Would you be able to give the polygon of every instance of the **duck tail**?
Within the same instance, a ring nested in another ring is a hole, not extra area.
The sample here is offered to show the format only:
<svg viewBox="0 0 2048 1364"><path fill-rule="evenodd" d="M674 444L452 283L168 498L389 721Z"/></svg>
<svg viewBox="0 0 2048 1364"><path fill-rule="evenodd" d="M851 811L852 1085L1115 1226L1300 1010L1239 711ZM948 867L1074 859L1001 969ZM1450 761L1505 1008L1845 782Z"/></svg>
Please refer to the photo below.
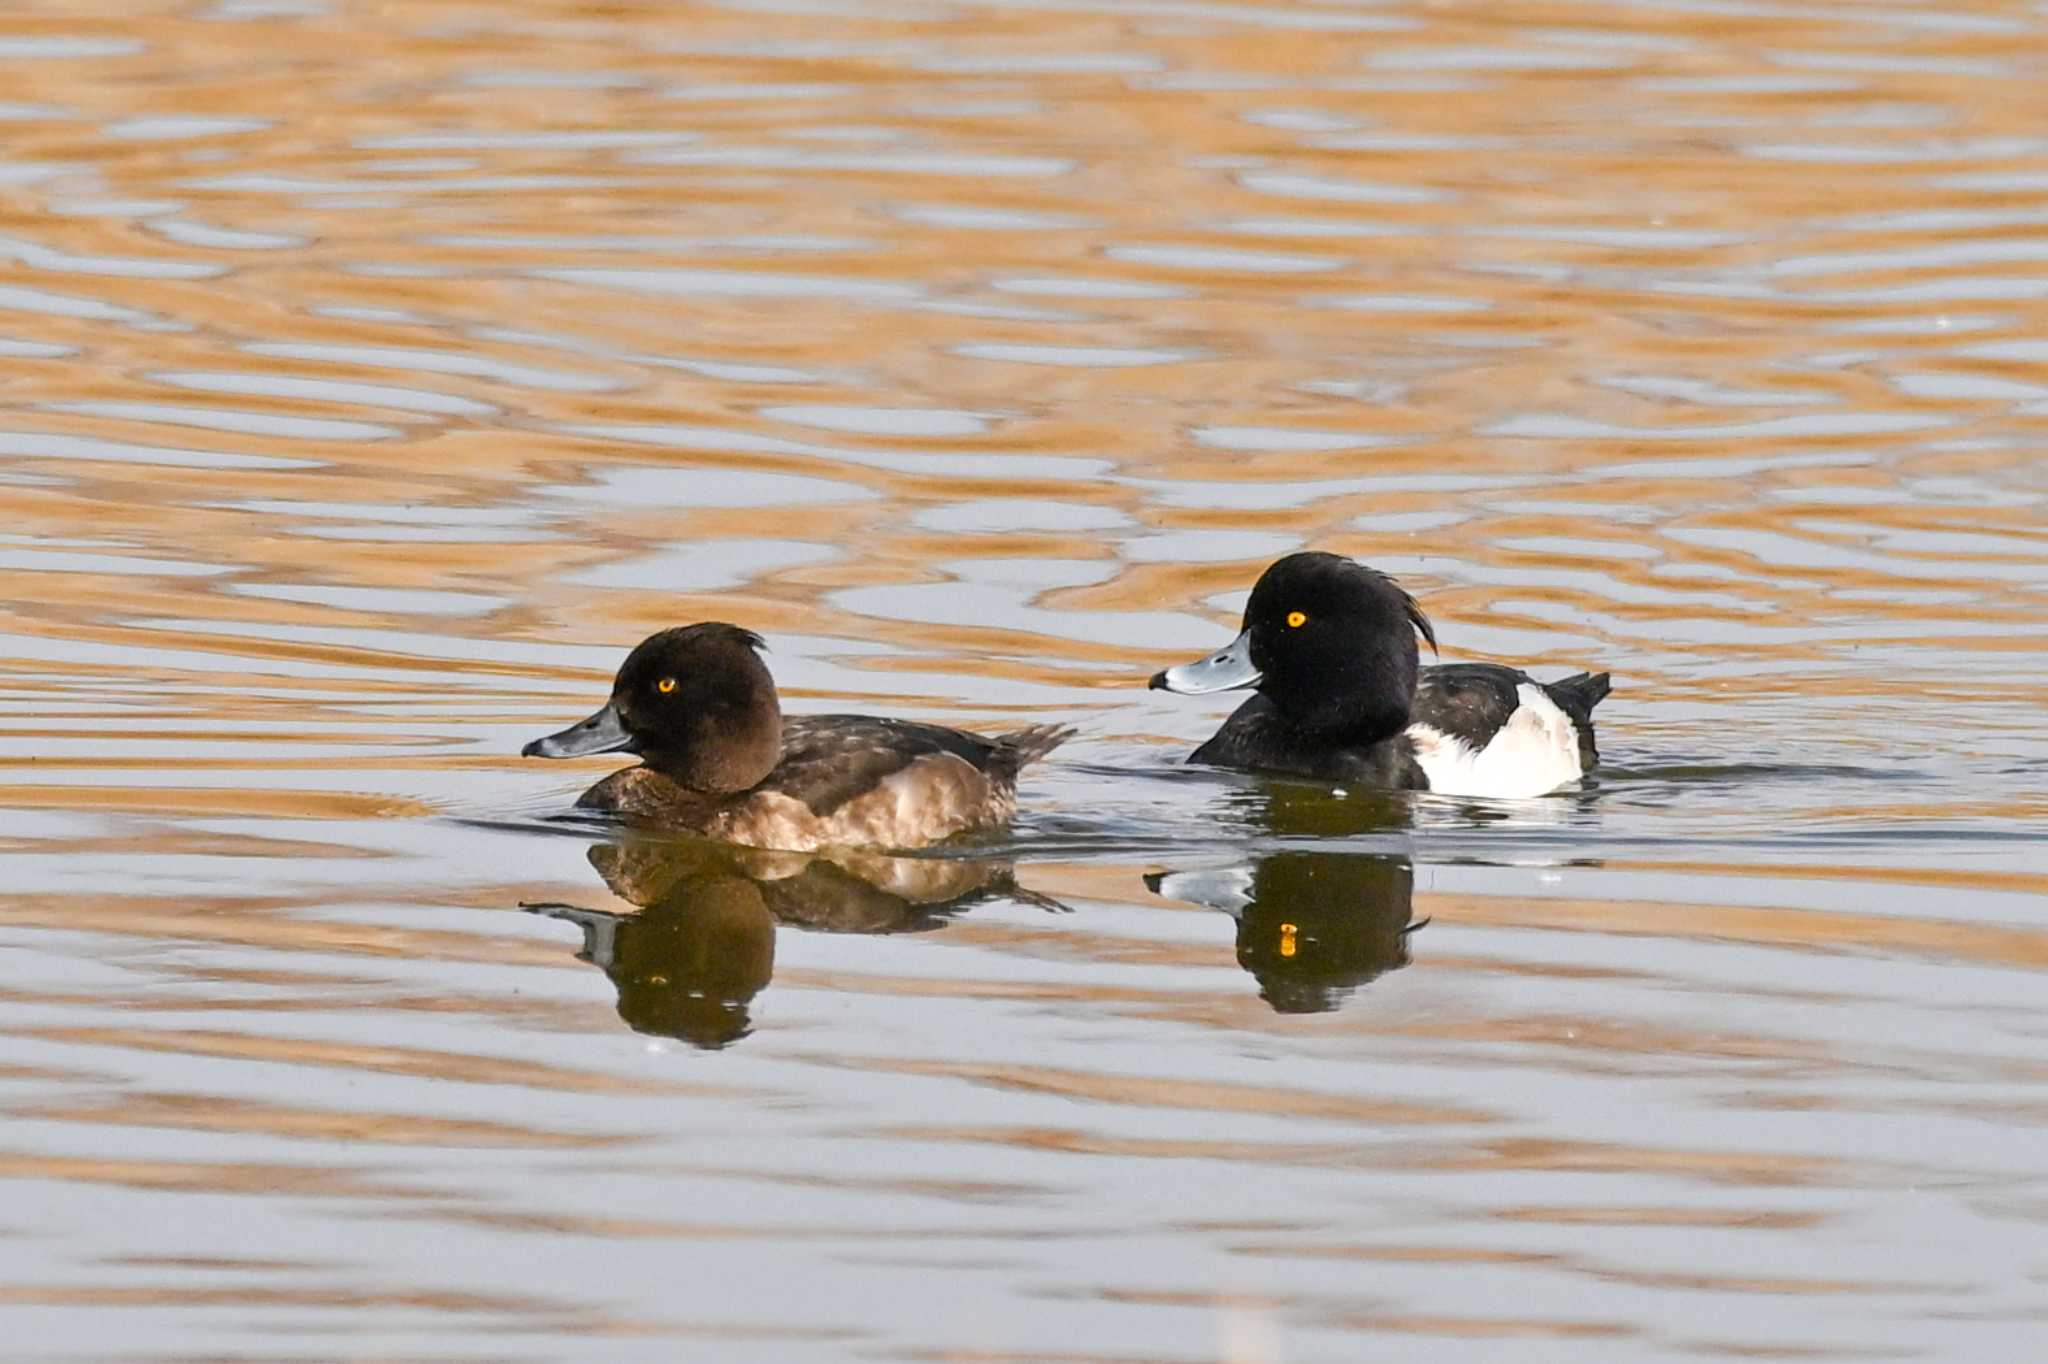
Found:
<svg viewBox="0 0 2048 1364"><path fill-rule="evenodd" d="M1571 717L1583 724L1591 724L1591 712L1596 705L1610 694L1611 688L1610 674L1604 672L1597 674L1583 672L1554 682L1543 684L1544 691Z"/></svg>
<svg viewBox="0 0 2048 1364"><path fill-rule="evenodd" d="M1544 691L1573 722L1578 742L1582 771L1592 772L1598 764L1598 749L1593 727L1592 710L1612 690L1609 673L1582 673L1542 685Z"/></svg>
<svg viewBox="0 0 2048 1364"><path fill-rule="evenodd" d="M997 735L992 739L1001 761L1013 774L1030 763L1041 759L1078 732L1069 725L1037 725Z"/></svg>

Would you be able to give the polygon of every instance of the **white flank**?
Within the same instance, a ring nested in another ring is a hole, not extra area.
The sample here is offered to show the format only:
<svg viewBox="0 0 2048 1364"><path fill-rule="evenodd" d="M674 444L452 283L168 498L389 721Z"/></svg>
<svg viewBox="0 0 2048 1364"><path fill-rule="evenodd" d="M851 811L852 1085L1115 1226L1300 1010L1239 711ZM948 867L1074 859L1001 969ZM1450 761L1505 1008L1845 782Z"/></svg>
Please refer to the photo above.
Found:
<svg viewBox="0 0 2048 1364"><path fill-rule="evenodd" d="M1517 686L1519 706L1482 749L1476 750L1463 741L1418 721L1406 730L1433 793L1450 795L1522 798L1542 795L1578 781L1583 776L1574 724L1539 687L1525 683Z"/></svg>
<svg viewBox="0 0 2048 1364"><path fill-rule="evenodd" d="M1252 903L1252 890L1255 878L1255 868L1235 867L1169 872L1160 879L1157 893L1167 898L1202 905L1240 917L1244 909Z"/></svg>

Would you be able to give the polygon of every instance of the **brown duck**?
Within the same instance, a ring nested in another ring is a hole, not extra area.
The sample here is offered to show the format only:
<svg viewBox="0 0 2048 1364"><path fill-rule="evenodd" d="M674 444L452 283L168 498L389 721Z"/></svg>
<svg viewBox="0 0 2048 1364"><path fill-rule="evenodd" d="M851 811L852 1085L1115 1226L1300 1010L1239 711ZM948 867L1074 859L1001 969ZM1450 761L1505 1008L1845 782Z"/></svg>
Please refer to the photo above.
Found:
<svg viewBox="0 0 2048 1364"><path fill-rule="evenodd" d="M612 813L641 826L694 832L732 844L801 851L837 846L920 847L956 834L1001 826L1014 814L1017 774L1072 735L1069 727L1035 726L990 737L936 725L867 716L837 714L783 718L772 678L759 656L762 638L733 624L708 622L657 632L632 651L618 672L609 703L580 723L524 746L522 755L561 758L619 751L637 754L642 764L612 774L582 794L578 807Z"/></svg>

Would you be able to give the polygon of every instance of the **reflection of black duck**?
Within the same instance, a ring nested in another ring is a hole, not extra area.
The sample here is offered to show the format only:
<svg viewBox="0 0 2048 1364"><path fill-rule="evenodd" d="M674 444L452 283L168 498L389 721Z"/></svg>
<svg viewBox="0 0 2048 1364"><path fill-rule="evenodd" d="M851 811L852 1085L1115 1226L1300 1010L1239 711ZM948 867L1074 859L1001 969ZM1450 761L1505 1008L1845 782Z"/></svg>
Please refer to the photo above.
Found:
<svg viewBox="0 0 2048 1364"><path fill-rule="evenodd" d="M617 987L619 1016L636 1031L678 1038L706 1048L722 1047L750 1031L749 1003L771 980L776 923L825 932L880 934L929 930L978 901L1000 895L1048 904L1017 886L1009 863L899 858L845 851L822 855L770 852L688 840L636 840L592 846L588 858L615 895L642 908L630 914L555 904L528 904L527 909L578 924L585 934L579 958L601 967Z"/></svg>
<svg viewBox="0 0 2048 1364"><path fill-rule="evenodd" d="M1418 924L1411 924L1413 872L1409 859L1400 855L1320 852L1287 852L1268 855L1252 866L1151 874L1145 880L1154 893L1223 910L1237 919L1236 953L1239 964L1259 981L1261 995L1280 1013L1326 1012L1337 1008L1356 988L1409 963L1408 936Z"/></svg>
<svg viewBox="0 0 2048 1364"><path fill-rule="evenodd" d="M1350 838L1395 833L1413 826L1413 804L1390 791L1370 789L1350 790L1340 793L1324 785L1286 777L1268 777L1231 794L1235 814L1245 823L1275 835L1291 838Z"/></svg>

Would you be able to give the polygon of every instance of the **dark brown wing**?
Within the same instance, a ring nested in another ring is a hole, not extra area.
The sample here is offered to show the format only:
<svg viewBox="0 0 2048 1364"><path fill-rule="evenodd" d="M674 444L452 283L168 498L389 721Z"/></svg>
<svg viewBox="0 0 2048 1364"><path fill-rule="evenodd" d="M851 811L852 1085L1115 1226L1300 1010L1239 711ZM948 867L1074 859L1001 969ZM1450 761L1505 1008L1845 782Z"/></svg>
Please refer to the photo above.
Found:
<svg viewBox="0 0 2048 1364"><path fill-rule="evenodd" d="M798 798L816 815L825 816L921 758L947 754L959 758L994 782L1014 782L1015 763L1004 762L1004 747L998 741L947 727L854 714L793 717L785 722L783 758L759 787Z"/></svg>

